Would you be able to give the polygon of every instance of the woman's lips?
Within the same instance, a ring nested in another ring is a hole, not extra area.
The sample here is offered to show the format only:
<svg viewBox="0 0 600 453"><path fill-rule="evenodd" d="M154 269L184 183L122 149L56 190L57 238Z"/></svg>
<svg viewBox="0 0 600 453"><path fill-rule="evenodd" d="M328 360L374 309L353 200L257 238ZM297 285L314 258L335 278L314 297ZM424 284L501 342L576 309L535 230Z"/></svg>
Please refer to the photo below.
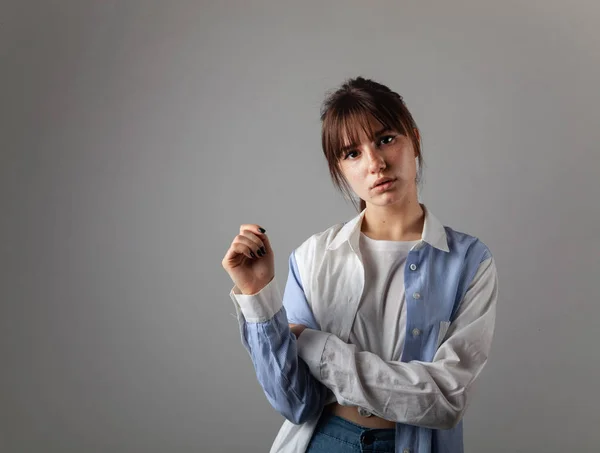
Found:
<svg viewBox="0 0 600 453"><path fill-rule="evenodd" d="M397 180L391 180L384 183L378 185L373 188L374 191L380 192L384 191L391 187L396 181Z"/></svg>

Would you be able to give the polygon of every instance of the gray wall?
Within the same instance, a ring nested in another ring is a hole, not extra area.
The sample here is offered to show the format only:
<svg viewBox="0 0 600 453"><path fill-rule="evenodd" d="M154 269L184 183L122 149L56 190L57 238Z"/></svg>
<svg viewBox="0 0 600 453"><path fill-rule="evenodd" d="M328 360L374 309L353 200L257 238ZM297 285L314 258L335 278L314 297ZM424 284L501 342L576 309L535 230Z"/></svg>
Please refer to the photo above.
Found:
<svg viewBox="0 0 600 453"><path fill-rule="evenodd" d="M91 1L2 2L0 21L0 452L266 452L283 420L266 402L241 343L228 292L233 285L219 263L242 222L259 223L268 230L276 255L276 276L284 287L288 253L310 235L355 215L354 209L332 188L320 147L318 109L326 91L351 76L364 75L390 85L404 96L421 129L426 162L423 200L445 224L477 236L489 245L497 260L501 286L494 348L464 422L467 452L597 452L600 444L599 414L600 225L600 110L600 4L593 1L385 1L220 2Z"/></svg>

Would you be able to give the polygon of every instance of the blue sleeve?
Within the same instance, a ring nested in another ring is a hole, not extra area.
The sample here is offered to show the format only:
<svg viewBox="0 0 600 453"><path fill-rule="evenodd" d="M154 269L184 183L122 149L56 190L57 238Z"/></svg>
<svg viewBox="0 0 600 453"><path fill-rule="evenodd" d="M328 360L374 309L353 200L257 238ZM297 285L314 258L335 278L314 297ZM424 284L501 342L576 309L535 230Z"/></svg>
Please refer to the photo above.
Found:
<svg viewBox="0 0 600 453"><path fill-rule="evenodd" d="M296 424L300 424L317 416L324 405L327 394L327 388L312 376L306 363L298 357L295 335L291 331L288 323L302 323L314 329L317 325L306 299L300 280L293 252L289 261L289 273L283 297L283 306L268 320L261 322L242 322L241 329L243 343L250 355L260 384L270 404L287 419Z"/></svg>
<svg viewBox="0 0 600 453"><path fill-rule="evenodd" d="M301 324L305 325L309 328L316 330L321 330L315 319L314 315L307 302L301 281L294 252L292 252L289 258L289 271L283 299L283 304L286 310L288 322L294 324Z"/></svg>

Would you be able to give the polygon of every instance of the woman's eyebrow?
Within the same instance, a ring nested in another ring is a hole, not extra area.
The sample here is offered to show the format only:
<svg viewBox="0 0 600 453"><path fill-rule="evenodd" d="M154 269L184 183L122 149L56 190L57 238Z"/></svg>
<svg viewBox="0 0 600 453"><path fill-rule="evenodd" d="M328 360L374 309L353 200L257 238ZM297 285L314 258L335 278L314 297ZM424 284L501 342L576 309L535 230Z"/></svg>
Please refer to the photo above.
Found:
<svg viewBox="0 0 600 453"><path fill-rule="evenodd" d="M385 128L377 132L374 136L374 138L377 138L387 133L393 132L393 130L389 128Z"/></svg>
<svg viewBox="0 0 600 453"><path fill-rule="evenodd" d="M372 137L370 137L370 140L372 140L379 137L384 134L388 132L392 132L392 129L386 127L374 133ZM341 149L342 152L348 151L352 149L357 147L358 145L354 143L352 143L352 144L344 146Z"/></svg>

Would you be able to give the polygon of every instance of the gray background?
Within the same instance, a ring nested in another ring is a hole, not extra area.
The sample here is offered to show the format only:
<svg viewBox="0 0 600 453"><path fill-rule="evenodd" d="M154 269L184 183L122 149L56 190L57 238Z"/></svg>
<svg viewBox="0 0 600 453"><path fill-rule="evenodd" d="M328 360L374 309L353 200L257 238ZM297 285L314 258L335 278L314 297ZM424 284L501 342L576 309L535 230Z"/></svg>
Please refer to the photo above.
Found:
<svg viewBox="0 0 600 453"><path fill-rule="evenodd" d="M318 110L326 91L351 76L364 75L385 83L403 95L422 132L426 165L422 199L445 224L480 237L496 256L501 286L494 347L465 420L466 452L597 452L600 444L599 414L600 221L600 112L600 3L591 0L471 1L250 1L86 1L2 2L0 26L0 452L267 452L283 419L267 404L241 342L228 293L233 284L219 263L242 222L258 223L268 230L276 255L276 274L281 288L286 283L288 254L308 236L355 215L354 208L333 189L320 146Z"/></svg>

